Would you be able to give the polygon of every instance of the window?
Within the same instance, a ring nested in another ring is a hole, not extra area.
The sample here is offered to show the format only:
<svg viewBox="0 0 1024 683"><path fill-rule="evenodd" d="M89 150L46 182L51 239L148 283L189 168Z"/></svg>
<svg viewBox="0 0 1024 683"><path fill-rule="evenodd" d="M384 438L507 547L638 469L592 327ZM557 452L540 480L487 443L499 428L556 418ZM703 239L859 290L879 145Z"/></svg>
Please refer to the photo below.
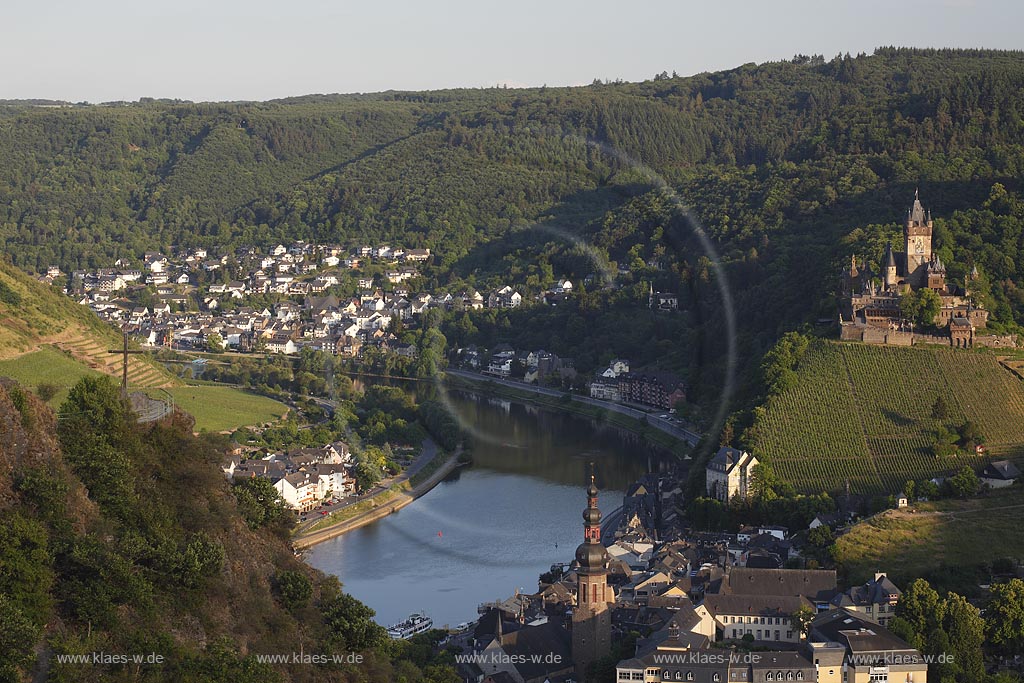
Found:
<svg viewBox="0 0 1024 683"><path fill-rule="evenodd" d="M803 675L802 671L798 671L796 675L796 680L801 681L803 680Z"/></svg>
<svg viewBox="0 0 1024 683"><path fill-rule="evenodd" d="M766 673L765 680L768 681L774 681L774 674L770 671Z"/></svg>
<svg viewBox="0 0 1024 683"><path fill-rule="evenodd" d="M686 677L686 681L690 681L694 680L694 675L692 671L691 672L687 672Z"/></svg>
<svg viewBox="0 0 1024 683"><path fill-rule="evenodd" d="M712 679L714 682L718 682L722 679L721 678L719 673L714 673Z"/></svg>

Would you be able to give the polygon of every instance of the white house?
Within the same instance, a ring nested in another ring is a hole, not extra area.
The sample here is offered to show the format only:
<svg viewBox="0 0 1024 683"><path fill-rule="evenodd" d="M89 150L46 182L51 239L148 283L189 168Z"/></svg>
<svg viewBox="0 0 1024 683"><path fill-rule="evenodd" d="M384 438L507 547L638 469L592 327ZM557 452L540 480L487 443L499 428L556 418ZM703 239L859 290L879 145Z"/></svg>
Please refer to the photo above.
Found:
<svg viewBox="0 0 1024 683"><path fill-rule="evenodd" d="M992 488L1001 488L1012 485L1021 474L1018 468L1011 462L1007 460L1000 460L988 464L983 470L980 478L982 482Z"/></svg>
<svg viewBox="0 0 1024 683"><path fill-rule="evenodd" d="M286 504L293 509L303 512L310 510L318 505L320 489L319 477L314 476L307 472L298 472L284 476L274 482L274 486Z"/></svg>

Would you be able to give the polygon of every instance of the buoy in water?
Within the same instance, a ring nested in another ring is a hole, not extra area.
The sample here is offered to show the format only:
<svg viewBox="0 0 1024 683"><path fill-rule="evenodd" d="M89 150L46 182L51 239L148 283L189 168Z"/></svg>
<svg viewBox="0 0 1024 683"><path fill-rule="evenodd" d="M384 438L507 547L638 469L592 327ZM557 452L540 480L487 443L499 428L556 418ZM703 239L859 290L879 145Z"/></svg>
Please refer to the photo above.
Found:
<svg viewBox="0 0 1024 683"><path fill-rule="evenodd" d="M443 535L441 531L438 531L437 533L438 537L442 537Z"/></svg>

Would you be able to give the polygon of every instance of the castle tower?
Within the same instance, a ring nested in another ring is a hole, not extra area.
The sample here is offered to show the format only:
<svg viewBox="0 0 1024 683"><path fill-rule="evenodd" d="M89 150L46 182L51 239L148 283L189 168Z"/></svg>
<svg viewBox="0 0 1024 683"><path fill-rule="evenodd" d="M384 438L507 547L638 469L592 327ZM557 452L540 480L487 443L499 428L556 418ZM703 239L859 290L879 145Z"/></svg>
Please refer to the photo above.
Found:
<svg viewBox="0 0 1024 683"><path fill-rule="evenodd" d="M592 473L587 493L587 508L583 511L584 527L584 542L578 546L575 556L577 567L577 586L576 605L572 617L572 652L576 673L576 679L585 683L587 666L609 653L611 645L611 614L608 603L613 600L612 590L607 586L607 570L608 554L601 541L601 513L597 506L597 490Z"/></svg>
<svg viewBox="0 0 1024 683"><path fill-rule="evenodd" d="M925 211L919 199L918 193L915 189L915 198L913 206L908 211L904 234L906 261L906 278L916 288L925 284L927 263L931 262L933 225L930 213Z"/></svg>
<svg viewBox="0 0 1024 683"><path fill-rule="evenodd" d="M898 281L898 271L896 262L891 243L887 245L883 267L884 279L884 286L886 290L892 290L896 288Z"/></svg>

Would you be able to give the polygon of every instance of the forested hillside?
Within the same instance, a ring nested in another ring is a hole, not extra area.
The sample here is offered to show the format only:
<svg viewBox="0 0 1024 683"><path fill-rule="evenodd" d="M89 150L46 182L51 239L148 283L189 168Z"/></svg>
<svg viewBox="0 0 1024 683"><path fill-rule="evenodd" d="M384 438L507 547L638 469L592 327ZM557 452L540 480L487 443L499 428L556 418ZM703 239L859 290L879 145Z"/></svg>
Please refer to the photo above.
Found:
<svg viewBox="0 0 1024 683"><path fill-rule="evenodd" d="M0 106L0 238L15 264L33 272L58 263L64 270L109 264L116 256L137 259L142 250L189 244L222 246L300 238L344 242L384 240L432 248L438 255L428 285L486 287L509 280L537 292L560 275L578 279L596 273L592 293L611 274L625 289L564 308L548 328L579 347L604 343L573 330L607 332L628 325L628 312L644 306L646 286L681 292L682 321L643 328L665 350L678 343L683 352L668 365L688 372L695 398L709 400L720 385L724 328L716 272L679 207L690 207L719 251L740 324L740 369L750 371L782 331L833 316L836 272L852 253L875 259L896 230L917 186L936 220L936 246L955 281L972 264L980 266L994 330L1017 330L1024 321L1024 204L1020 179L1024 166L1024 54L1017 52L885 49L867 57L804 57L677 79L664 74L644 83L596 83L585 88L495 89L294 98L278 102L198 105L155 102L71 108ZM486 322L465 326L464 342L490 340Z"/></svg>
<svg viewBox="0 0 1024 683"><path fill-rule="evenodd" d="M228 443L215 437L193 438L190 418L181 412L162 422L139 426L111 380L91 377L80 381L56 415L29 391L8 380L0 381L0 592L0 681L50 680L65 681L271 682L276 681L455 681L455 670L430 655L430 634L402 643L390 643L383 628L371 622L372 611L341 590L341 586L293 557L287 535L292 515L275 501L269 480L255 479L230 486L218 468ZM340 654L345 664L268 665L257 660L259 654L286 655L300 651L322 657ZM94 652L103 657L141 656L142 663L94 660Z"/></svg>

